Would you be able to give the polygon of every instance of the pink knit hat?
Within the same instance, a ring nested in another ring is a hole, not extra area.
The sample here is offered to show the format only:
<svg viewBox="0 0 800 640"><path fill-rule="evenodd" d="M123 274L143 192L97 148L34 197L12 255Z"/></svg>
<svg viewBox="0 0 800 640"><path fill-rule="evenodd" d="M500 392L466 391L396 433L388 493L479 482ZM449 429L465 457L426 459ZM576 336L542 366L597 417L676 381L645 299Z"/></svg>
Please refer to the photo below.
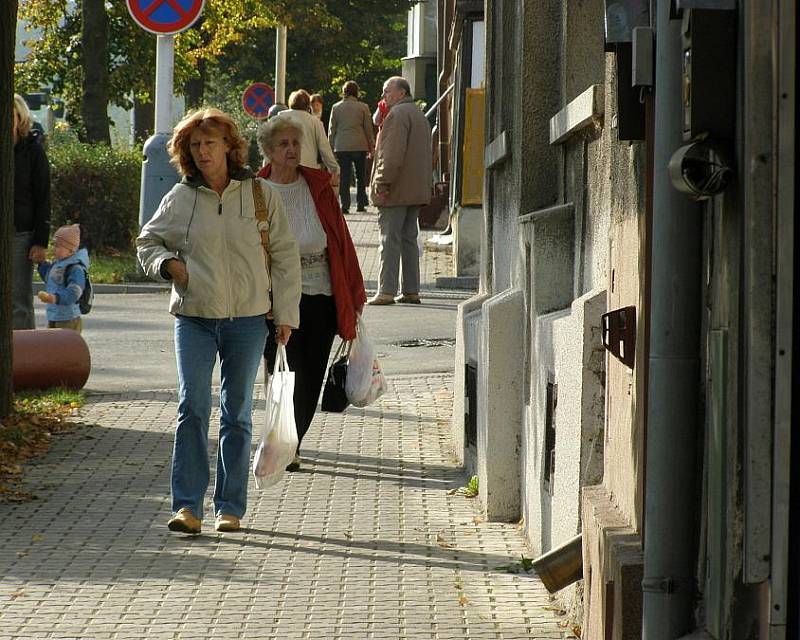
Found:
<svg viewBox="0 0 800 640"><path fill-rule="evenodd" d="M74 224L63 226L58 228L54 235L54 246L61 246L73 253L79 248L80 240L80 228L79 224Z"/></svg>

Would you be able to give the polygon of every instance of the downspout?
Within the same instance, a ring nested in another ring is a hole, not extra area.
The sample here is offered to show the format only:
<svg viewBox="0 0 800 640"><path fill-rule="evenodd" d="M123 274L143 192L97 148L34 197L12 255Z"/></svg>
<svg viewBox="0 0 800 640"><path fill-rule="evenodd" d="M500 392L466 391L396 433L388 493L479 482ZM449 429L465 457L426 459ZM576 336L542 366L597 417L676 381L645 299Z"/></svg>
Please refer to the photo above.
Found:
<svg viewBox="0 0 800 640"><path fill-rule="evenodd" d="M646 442L643 607L643 638L671 640L683 636L692 629L697 535L698 435L701 425L699 406L700 388L700 335L702 304L702 212L699 206L673 188L668 178L667 167L671 155L682 143L682 65L681 22L670 20L670 1L656 0L655 121L649 367Z"/></svg>

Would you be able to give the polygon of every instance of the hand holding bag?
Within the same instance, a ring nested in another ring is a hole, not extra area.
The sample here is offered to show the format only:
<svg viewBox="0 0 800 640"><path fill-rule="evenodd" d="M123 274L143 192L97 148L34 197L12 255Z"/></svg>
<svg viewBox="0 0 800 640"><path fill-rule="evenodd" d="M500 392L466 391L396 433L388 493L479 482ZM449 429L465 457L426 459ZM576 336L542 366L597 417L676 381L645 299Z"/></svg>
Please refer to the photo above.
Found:
<svg viewBox="0 0 800 640"><path fill-rule="evenodd" d="M327 378L324 386L321 404L322 411L340 413L344 411L349 404L347 395L345 389L345 381L347 376L348 364L349 343L341 341L334 356L333 361L328 370Z"/></svg>
<svg viewBox="0 0 800 640"><path fill-rule="evenodd" d="M266 390L266 401L265 424L261 440L253 460L253 472L258 488L263 489L274 485L282 478L286 466L293 460L298 444L298 438L295 421L293 399L295 380L294 372L289 371L285 346L279 343L276 355L274 370Z"/></svg>
<svg viewBox="0 0 800 640"><path fill-rule="evenodd" d="M376 348L369 338L365 323L359 314L357 324L357 336L352 344L348 361L347 376L345 386L347 397L352 405L358 407L365 407L371 404L384 393L386 384L377 355Z"/></svg>

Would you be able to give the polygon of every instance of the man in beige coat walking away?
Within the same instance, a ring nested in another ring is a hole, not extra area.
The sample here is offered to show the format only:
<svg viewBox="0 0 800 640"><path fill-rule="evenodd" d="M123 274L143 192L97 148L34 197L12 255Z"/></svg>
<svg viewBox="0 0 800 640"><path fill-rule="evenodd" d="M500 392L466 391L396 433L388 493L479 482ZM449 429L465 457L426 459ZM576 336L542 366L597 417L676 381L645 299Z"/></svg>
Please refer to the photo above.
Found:
<svg viewBox="0 0 800 640"><path fill-rule="evenodd" d="M420 208L430 202L432 189L432 154L430 125L413 99L408 81L396 75L384 82L383 97L390 109L377 140L370 188L372 201L379 211L380 245L379 254L380 260L378 293L367 302L373 305L387 305L395 302L419 304L419 257L417 241L418 229L417 222ZM397 297L399 283L401 295Z"/></svg>

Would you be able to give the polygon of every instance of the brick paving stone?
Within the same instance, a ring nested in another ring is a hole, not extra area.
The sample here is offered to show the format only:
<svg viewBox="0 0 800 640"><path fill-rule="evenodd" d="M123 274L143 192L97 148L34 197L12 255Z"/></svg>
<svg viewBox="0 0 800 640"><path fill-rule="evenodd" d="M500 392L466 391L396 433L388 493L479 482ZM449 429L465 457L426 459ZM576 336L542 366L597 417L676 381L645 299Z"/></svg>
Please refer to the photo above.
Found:
<svg viewBox="0 0 800 640"><path fill-rule="evenodd" d="M251 486L249 508L240 533L216 534L208 504L203 535L192 537L169 533L165 525L169 512L169 459L177 398L174 390L93 396L82 412L86 426L54 438L50 453L27 470L24 489L35 492L38 501L0 506L0 638L210 638L340 639L387 638L406 640L564 638L546 592L535 575L510 574L503 568L531 554L517 525L483 522L477 501L447 493L467 483L462 470L454 465L446 426L452 408L452 375L390 378L387 393L373 407L317 416L304 442L302 469L267 491ZM259 385L255 423L262 419L263 403ZM217 428L211 428L210 455L215 454Z"/></svg>

